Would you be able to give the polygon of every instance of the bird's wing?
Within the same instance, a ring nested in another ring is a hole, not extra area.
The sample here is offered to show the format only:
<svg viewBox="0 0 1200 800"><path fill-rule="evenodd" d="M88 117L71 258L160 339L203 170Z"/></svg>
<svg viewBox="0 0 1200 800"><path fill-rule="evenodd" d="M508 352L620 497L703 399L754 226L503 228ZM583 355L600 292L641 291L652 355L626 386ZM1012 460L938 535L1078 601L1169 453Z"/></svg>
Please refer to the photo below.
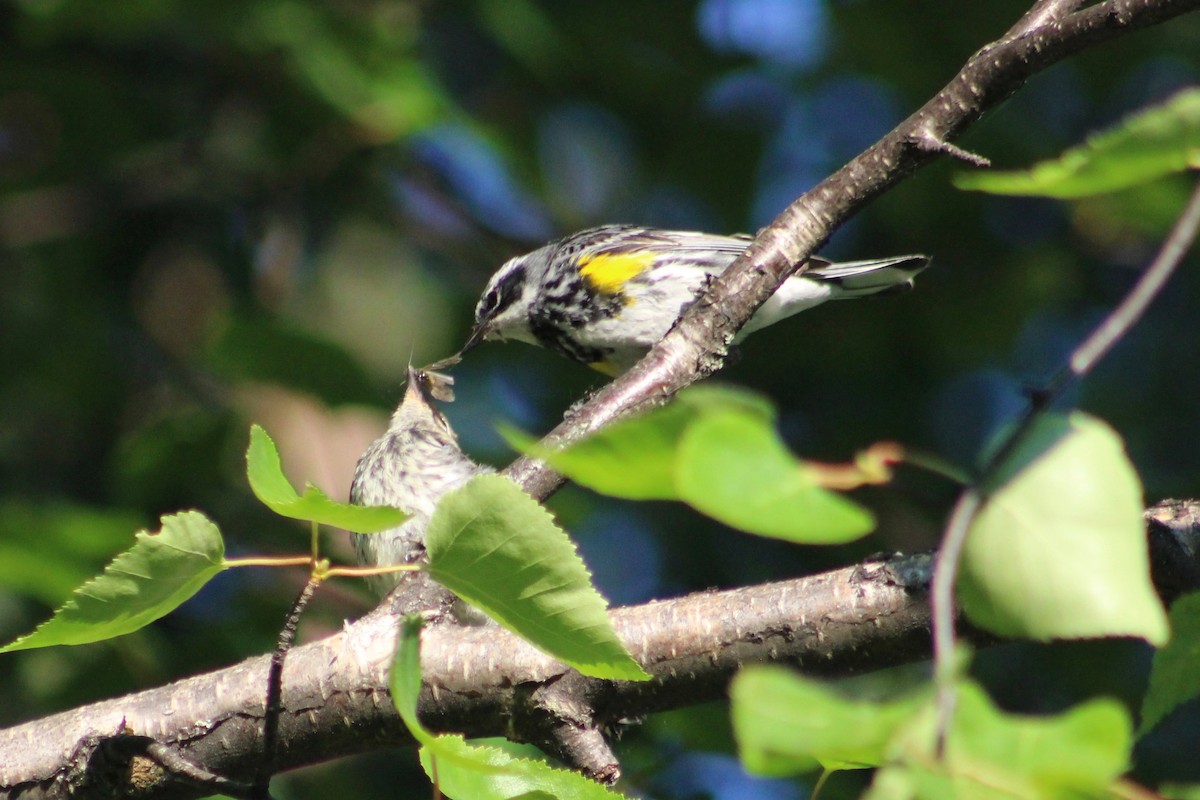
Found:
<svg viewBox="0 0 1200 800"><path fill-rule="evenodd" d="M752 240L749 236L725 236L693 231L680 231L645 228L623 228L606 240L597 242L590 251L597 254L616 254L645 251L678 253L686 260L687 255L708 252L736 255L744 251Z"/></svg>

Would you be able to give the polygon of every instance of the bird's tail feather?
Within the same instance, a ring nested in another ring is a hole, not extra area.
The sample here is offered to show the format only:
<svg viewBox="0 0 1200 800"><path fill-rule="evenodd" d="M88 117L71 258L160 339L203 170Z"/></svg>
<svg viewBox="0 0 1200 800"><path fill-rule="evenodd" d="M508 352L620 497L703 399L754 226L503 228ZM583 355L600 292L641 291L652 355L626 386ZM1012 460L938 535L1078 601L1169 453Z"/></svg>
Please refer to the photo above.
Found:
<svg viewBox="0 0 1200 800"><path fill-rule="evenodd" d="M820 264L806 271L805 277L836 285L840 291L835 294L837 298L854 298L886 292L905 291L912 287L914 277L929 265L929 258L921 255L907 255L897 257L851 262Z"/></svg>

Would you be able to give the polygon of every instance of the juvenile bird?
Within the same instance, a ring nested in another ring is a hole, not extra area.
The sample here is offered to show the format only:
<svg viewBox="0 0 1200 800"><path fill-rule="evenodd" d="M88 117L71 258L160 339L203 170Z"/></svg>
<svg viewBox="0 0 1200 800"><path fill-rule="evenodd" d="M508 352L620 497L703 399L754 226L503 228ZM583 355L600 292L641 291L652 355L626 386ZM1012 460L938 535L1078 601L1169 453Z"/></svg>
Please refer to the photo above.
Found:
<svg viewBox="0 0 1200 800"><path fill-rule="evenodd" d="M462 353L485 340L517 340L549 348L606 374L615 375L630 369L671 328L689 304L750 245L751 238L610 224L576 233L506 262L489 281L475 310L475 324ZM752 332L831 299L846 299L911 288L914 276L927 266L928 258L919 254L836 264L814 257L806 274L789 278L743 327L735 342Z"/></svg>
<svg viewBox="0 0 1200 800"><path fill-rule="evenodd" d="M350 492L351 503L363 505L390 505L406 511L411 516L398 527L374 534L353 534L358 563L367 567L419 562L425 555L424 533L439 498L444 494L463 485L477 474L494 471L489 467L477 464L462 452L453 430L434 404L430 377L424 372L409 367L405 394L385 433L368 447L358 461ZM372 588L382 595L398 583L406 573L398 572L369 578Z"/></svg>

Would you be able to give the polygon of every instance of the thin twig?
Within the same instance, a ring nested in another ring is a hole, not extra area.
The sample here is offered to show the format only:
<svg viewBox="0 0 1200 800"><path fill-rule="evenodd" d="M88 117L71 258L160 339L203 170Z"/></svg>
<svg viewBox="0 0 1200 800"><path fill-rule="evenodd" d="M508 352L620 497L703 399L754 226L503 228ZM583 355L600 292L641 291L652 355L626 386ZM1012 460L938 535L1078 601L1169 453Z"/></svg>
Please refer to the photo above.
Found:
<svg viewBox="0 0 1200 800"><path fill-rule="evenodd" d="M1036 422L1068 388L1086 376L1104 355L1133 328L1181 262L1200 230L1200 184L1199 180L1191 197L1155 258L1123 300L1070 355L1067 361L1045 388L1033 394L1021 418L1006 435L987 462L976 481L961 494L950 516L936 560L931 595L935 672L937 684L938 732L939 749L945 738L954 708L953 652L955 645L954 587L962 552L971 523L986 498L982 488L1021 444Z"/></svg>
<svg viewBox="0 0 1200 800"><path fill-rule="evenodd" d="M944 753L945 738L956 704L954 657L956 644L954 596L954 586L969 527L984 498L976 487L968 487L958 498L949 517L941 546L936 554L931 589L931 622L933 637L933 657L938 721L937 750L939 756Z"/></svg>
<svg viewBox="0 0 1200 800"><path fill-rule="evenodd" d="M1200 222L1200 183L1156 258L1121 304L1072 354L1068 365L1055 379L1052 389L1056 398L1072 382L1087 374L1144 314L1147 308L1169 279L1196 237Z"/></svg>
<svg viewBox="0 0 1200 800"><path fill-rule="evenodd" d="M278 727L281 708L283 667L286 657L294 642L300 618L308 603L323 579L322 575L313 572L294 601L287 616L269 665L262 739L262 753L254 784L254 796L260 800L270 799L269 788L270 780L273 774L278 737Z"/></svg>

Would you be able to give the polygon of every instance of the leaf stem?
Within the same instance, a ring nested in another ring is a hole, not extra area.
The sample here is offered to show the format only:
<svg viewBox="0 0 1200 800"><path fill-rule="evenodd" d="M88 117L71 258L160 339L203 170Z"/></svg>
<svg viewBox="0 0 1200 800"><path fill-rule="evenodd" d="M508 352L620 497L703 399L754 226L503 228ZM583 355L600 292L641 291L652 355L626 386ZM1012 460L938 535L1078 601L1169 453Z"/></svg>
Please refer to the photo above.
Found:
<svg viewBox="0 0 1200 800"><path fill-rule="evenodd" d="M939 455L919 450L906 449L902 463L942 478L964 487L970 485L975 478L971 473Z"/></svg>
<svg viewBox="0 0 1200 800"><path fill-rule="evenodd" d="M254 557L239 559L224 559L223 568L262 566L277 567L300 566L312 565L314 561L313 557L306 555L304 556L270 557Z"/></svg>

